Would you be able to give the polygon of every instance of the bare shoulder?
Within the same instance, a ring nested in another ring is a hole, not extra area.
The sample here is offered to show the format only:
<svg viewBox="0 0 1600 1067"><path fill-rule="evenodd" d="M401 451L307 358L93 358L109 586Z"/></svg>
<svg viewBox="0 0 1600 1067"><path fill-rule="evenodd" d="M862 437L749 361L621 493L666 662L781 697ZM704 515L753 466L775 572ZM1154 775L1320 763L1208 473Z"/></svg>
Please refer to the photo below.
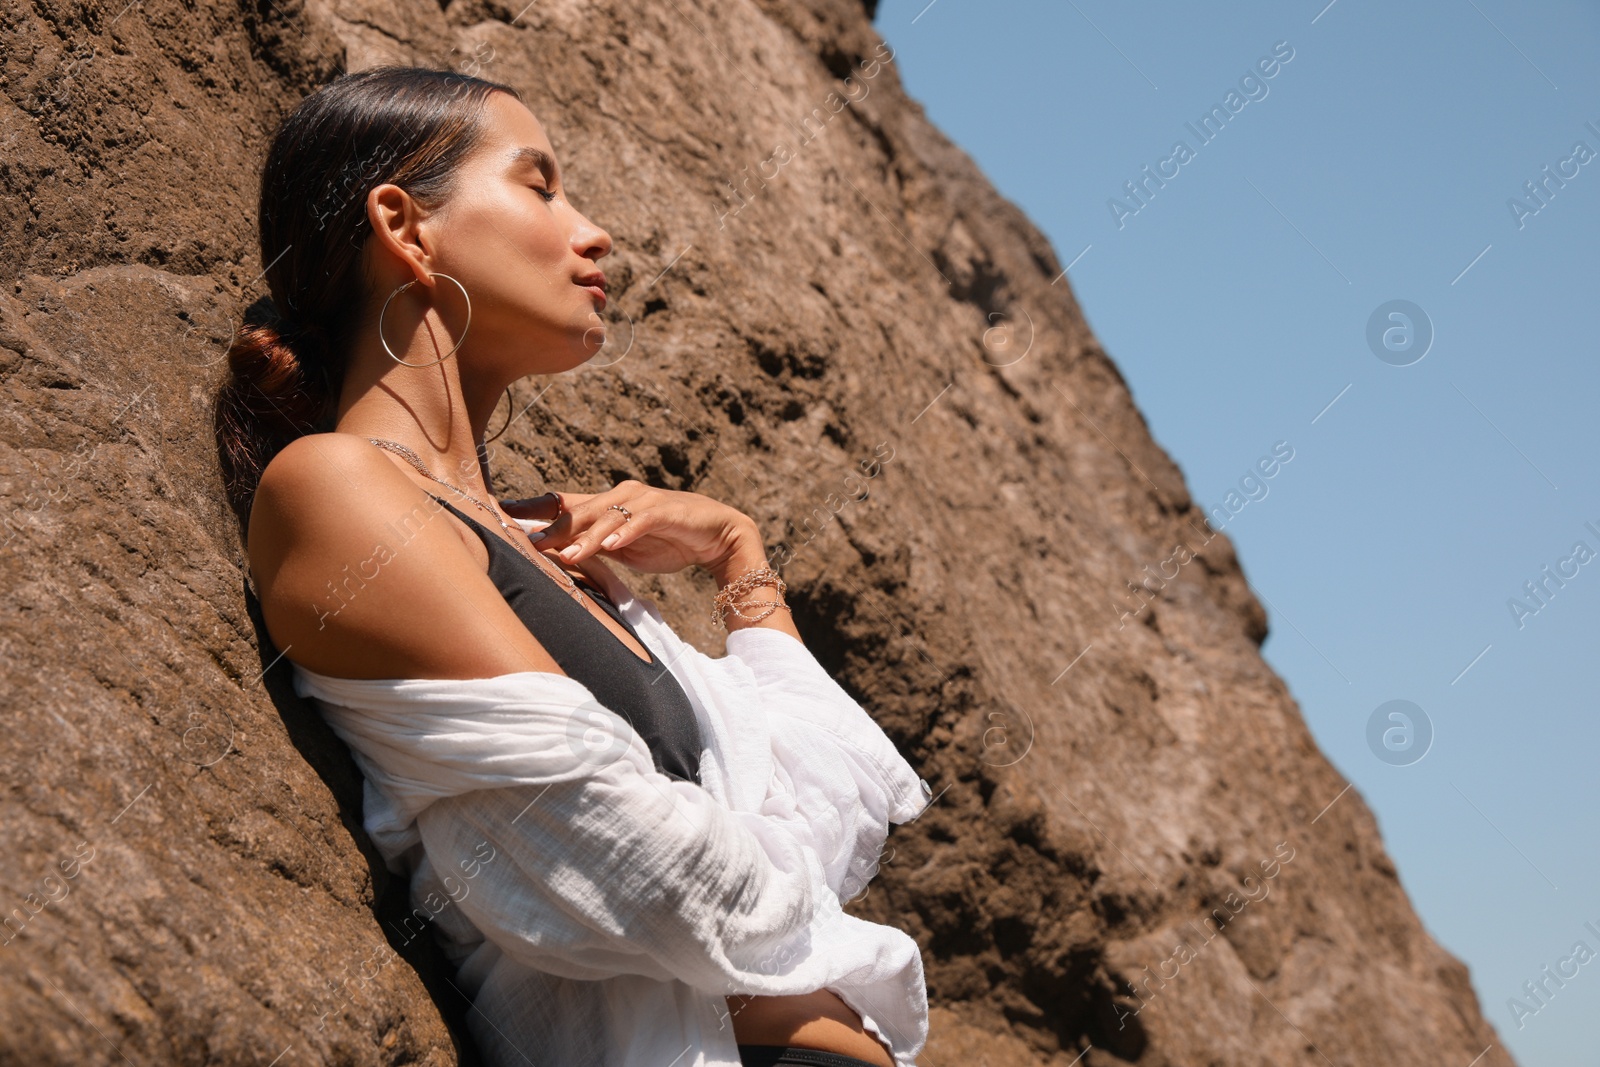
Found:
<svg viewBox="0 0 1600 1067"><path fill-rule="evenodd" d="M414 502L422 495L378 450L352 434L324 433L300 437L281 450L263 470L252 505L246 544L258 583L271 576L295 550L310 547L337 555L339 550L352 548L368 539L370 518L404 501Z"/></svg>
<svg viewBox="0 0 1600 1067"><path fill-rule="evenodd" d="M528 670L561 671L514 614L483 571L482 557L468 549L457 520L380 451L353 433L324 433L299 438L277 454L262 475L252 507L247 544L252 572L271 639L291 660L316 673L355 678L470 678Z"/></svg>

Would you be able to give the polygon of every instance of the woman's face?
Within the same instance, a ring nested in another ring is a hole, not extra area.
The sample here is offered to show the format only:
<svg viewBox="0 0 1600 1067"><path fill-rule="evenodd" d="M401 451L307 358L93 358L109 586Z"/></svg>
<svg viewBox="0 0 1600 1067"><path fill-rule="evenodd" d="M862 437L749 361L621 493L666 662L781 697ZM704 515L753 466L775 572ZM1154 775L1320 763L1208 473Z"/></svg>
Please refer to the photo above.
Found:
<svg viewBox="0 0 1600 1067"><path fill-rule="evenodd" d="M600 312L607 298L590 287L607 285L596 261L612 251L611 235L591 222L568 199L553 152L541 124L522 102L498 90L485 99L485 137L463 162L448 201L422 223L439 270L459 280L471 296L472 320L461 353L462 368L510 380L529 374L557 373L579 366L600 350L606 335ZM460 294L446 281L440 281L440 296L450 308Z"/></svg>

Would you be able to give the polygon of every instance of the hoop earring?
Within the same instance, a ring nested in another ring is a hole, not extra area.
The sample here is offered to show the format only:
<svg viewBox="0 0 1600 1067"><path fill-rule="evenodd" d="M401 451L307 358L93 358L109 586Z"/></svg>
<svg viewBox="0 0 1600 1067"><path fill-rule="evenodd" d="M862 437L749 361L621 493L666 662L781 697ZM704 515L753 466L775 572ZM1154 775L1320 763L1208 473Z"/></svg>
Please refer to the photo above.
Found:
<svg viewBox="0 0 1600 1067"><path fill-rule="evenodd" d="M416 283L415 278L402 284L390 293L380 313L378 328L380 342L386 353L398 364L409 367L424 368L440 364L453 356L463 343L470 325L471 313L470 297L462 284L457 279L439 272L433 272L429 278L444 277L456 284L462 293L467 307L467 320L461 336L449 352L439 359L426 363L408 363L395 354L384 337L382 329L383 319L389 305L394 297Z"/></svg>
<svg viewBox="0 0 1600 1067"><path fill-rule="evenodd" d="M512 400L510 389L508 385L505 391L505 397L507 401L507 415L505 423L496 434L485 439L485 443L491 442L498 439L509 427L512 417L512 408L515 404Z"/></svg>

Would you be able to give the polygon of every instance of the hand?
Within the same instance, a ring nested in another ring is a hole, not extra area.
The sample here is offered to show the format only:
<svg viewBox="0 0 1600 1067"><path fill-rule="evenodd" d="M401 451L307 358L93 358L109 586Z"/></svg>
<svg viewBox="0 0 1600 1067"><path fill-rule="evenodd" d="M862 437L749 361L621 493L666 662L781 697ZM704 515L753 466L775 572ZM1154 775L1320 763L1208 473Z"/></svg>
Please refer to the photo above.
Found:
<svg viewBox="0 0 1600 1067"><path fill-rule="evenodd" d="M558 558L571 565L595 555L645 573L671 573L696 564L721 574L732 561L766 557L755 522L740 511L701 494L659 489L630 478L601 494L561 493L564 510L556 521L529 536L541 550L556 549ZM507 514L517 518L549 522L557 512L556 498L548 493L541 497L500 502ZM611 505L627 507L629 519Z"/></svg>

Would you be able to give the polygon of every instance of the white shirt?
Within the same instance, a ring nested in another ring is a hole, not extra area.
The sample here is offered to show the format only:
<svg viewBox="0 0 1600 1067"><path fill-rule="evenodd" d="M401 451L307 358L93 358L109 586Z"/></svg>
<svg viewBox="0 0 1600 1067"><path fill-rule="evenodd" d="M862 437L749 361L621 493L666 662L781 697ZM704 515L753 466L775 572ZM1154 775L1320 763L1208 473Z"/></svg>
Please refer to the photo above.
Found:
<svg viewBox="0 0 1600 1067"><path fill-rule="evenodd" d="M865 1028L888 1044L898 1065L910 1067L927 1040L927 1002L920 948L904 931L849 916L839 905L859 894L876 872L888 827L921 814L930 792L871 717L837 685L800 641L781 631L754 626L729 633L725 657L710 658L680 639L655 608L606 571L607 591L622 614L677 679L694 708L704 741L700 786L658 773L643 739L577 680L554 673L525 672L472 680L348 680L295 668L296 691L315 702L364 772L364 824L392 871L411 874L412 936L430 925L459 971L455 982L476 1004L468 1025L488 1064L548 1067L740 1067L725 997L731 993L786 995L830 989L861 1016Z"/></svg>

